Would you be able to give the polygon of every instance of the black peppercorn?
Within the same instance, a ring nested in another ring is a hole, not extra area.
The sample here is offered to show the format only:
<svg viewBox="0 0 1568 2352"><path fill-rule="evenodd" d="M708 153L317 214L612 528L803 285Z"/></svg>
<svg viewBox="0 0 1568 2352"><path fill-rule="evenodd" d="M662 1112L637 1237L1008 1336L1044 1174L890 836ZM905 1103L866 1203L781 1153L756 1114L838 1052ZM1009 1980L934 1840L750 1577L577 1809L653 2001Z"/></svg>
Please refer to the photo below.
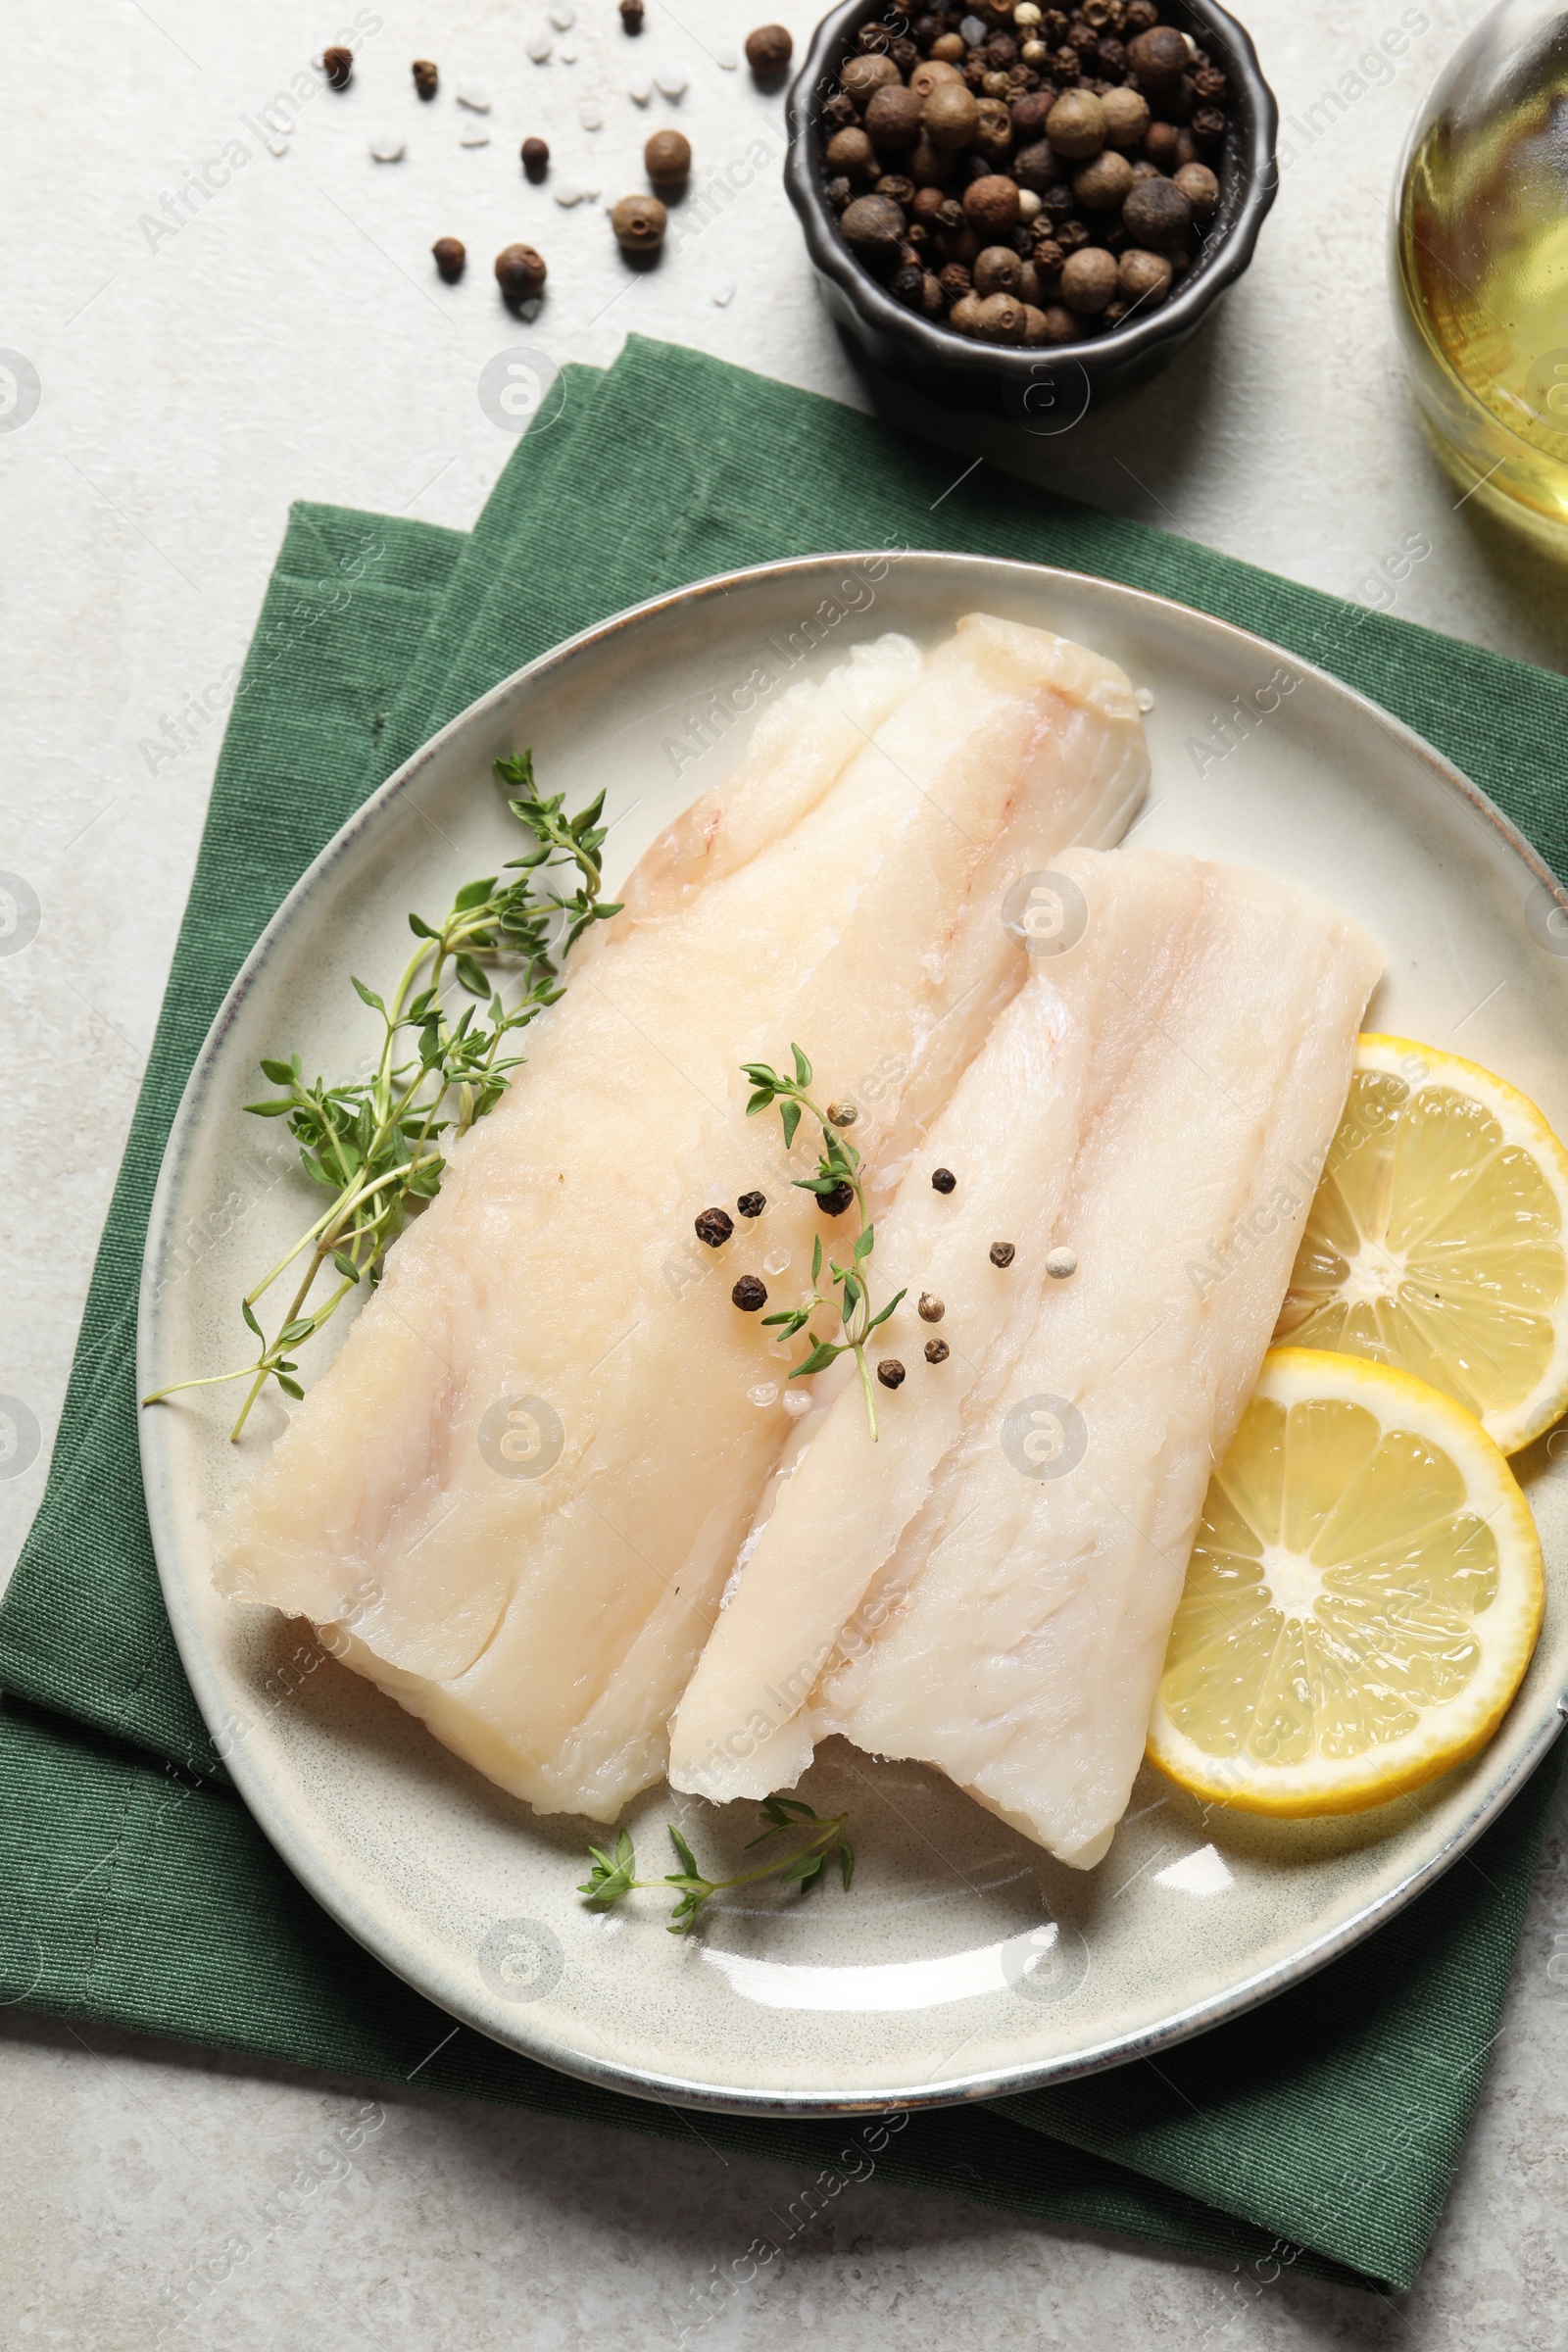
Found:
<svg viewBox="0 0 1568 2352"><path fill-rule="evenodd" d="M717 1249L730 1239L734 1230L733 1221L722 1208L711 1206L701 1211L695 1220L695 1230L699 1239L710 1248Z"/></svg>
<svg viewBox="0 0 1568 2352"><path fill-rule="evenodd" d="M826 100L821 109L821 118L829 126L831 131L855 125L859 120L854 101L845 93L839 91Z"/></svg>
<svg viewBox="0 0 1568 2352"><path fill-rule="evenodd" d="M436 96L439 84L438 67L432 61L417 59L412 63L412 74L416 93L420 100L428 102Z"/></svg>
<svg viewBox="0 0 1568 2352"><path fill-rule="evenodd" d="M353 54L347 47L333 46L322 50L321 64L329 85L337 91L347 87L352 77Z"/></svg>
<svg viewBox="0 0 1568 2352"><path fill-rule="evenodd" d="M847 177L840 175L826 180L824 191L827 201L833 209L841 213L848 207L853 195L852 183Z"/></svg>
<svg viewBox="0 0 1568 2352"><path fill-rule="evenodd" d="M991 1263L1000 1269L1004 1269L1011 1265L1015 1255L1015 1245L1000 1242L992 1245L989 1253Z"/></svg>
<svg viewBox="0 0 1568 2352"><path fill-rule="evenodd" d="M740 1196L736 1203L739 1214L749 1219L754 1219L761 1215L766 1207L766 1197L760 1191L751 1191Z"/></svg>
<svg viewBox="0 0 1568 2352"><path fill-rule="evenodd" d="M625 32L635 35L642 30L645 13L644 0L619 0L619 12Z"/></svg>
<svg viewBox="0 0 1568 2352"><path fill-rule="evenodd" d="M919 309L923 306L925 273L918 264L899 267L888 281L889 290L896 299L912 309Z"/></svg>
<svg viewBox="0 0 1568 2352"><path fill-rule="evenodd" d="M531 136L523 140L520 150L520 157L526 176L533 182L542 181L547 174L550 157L550 152L547 142L539 136Z"/></svg>
<svg viewBox="0 0 1568 2352"><path fill-rule="evenodd" d="M440 276L449 284L458 282L466 268L466 248L461 240L444 235L434 243L431 249Z"/></svg>
<svg viewBox="0 0 1568 2352"><path fill-rule="evenodd" d="M934 1365L942 1363L948 1359L950 1352L948 1344L940 1339L933 1339L926 1344L924 1350L926 1361Z"/></svg>
<svg viewBox="0 0 1568 2352"><path fill-rule="evenodd" d="M957 1180L953 1172L944 1167L940 1167L932 1173L931 1182L934 1190L943 1195L951 1195L956 1189Z"/></svg>
<svg viewBox="0 0 1568 2352"><path fill-rule="evenodd" d="M818 1205L822 1212L831 1217L837 1216L850 1206L855 1198L854 1188L848 1183L840 1180L830 1191L817 1195Z"/></svg>
<svg viewBox="0 0 1568 2352"><path fill-rule="evenodd" d="M896 1359L882 1359L877 1366L877 1377L881 1385L894 1391L902 1385L906 1377L905 1367Z"/></svg>
<svg viewBox="0 0 1568 2352"><path fill-rule="evenodd" d="M748 1274L742 1276L733 1287L731 1295L733 1304L742 1311L749 1313L759 1311L767 1301L766 1288L757 1275Z"/></svg>

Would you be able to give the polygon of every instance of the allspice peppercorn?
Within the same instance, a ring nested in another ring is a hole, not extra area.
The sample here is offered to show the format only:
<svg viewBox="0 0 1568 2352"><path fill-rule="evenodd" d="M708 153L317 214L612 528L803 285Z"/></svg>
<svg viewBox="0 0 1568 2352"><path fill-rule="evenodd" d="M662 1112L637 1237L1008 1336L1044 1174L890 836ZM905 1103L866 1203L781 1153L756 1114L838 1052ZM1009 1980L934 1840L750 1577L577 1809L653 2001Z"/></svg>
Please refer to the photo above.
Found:
<svg viewBox="0 0 1568 2352"><path fill-rule="evenodd" d="M985 299L998 293L1019 295L1022 289L1023 261L1009 245L986 247L975 259L972 281L975 292Z"/></svg>
<svg viewBox="0 0 1568 2352"><path fill-rule="evenodd" d="M948 316L948 323L956 331L967 336L977 335L981 309L981 299L970 290L954 301Z"/></svg>
<svg viewBox="0 0 1568 2352"><path fill-rule="evenodd" d="M1016 152L1012 160L1011 175L1021 188L1042 197L1063 180L1065 165L1049 142L1043 139Z"/></svg>
<svg viewBox="0 0 1568 2352"><path fill-rule="evenodd" d="M329 85L335 90L344 90L351 81L354 62L352 50L342 46L333 46L322 50L321 65Z"/></svg>
<svg viewBox="0 0 1568 2352"><path fill-rule="evenodd" d="M438 67L432 61L416 59L412 65L412 74L416 94L421 101L430 102L436 96L439 84Z"/></svg>
<svg viewBox="0 0 1568 2352"><path fill-rule="evenodd" d="M1190 230L1194 211L1188 196L1174 180L1156 177L1141 179L1134 185L1123 204L1121 218L1130 238L1138 245L1157 249L1176 245Z"/></svg>
<svg viewBox="0 0 1568 2352"><path fill-rule="evenodd" d="M825 153L825 162L830 174L847 176L854 183L868 185L877 174L878 167L874 148L863 129L853 127L838 131L828 143Z"/></svg>
<svg viewBox="0 0 1568 2352"><path fill-rule="evenodd" d="M781 24L769 24L757 28L748 35L744 45L747 61L755 76L760 81L776 79L787 70L793 53L793 38L788 29Z"/></svg>
<svg viewBox="0 0 1568 2352"><path fill-rule="evenodd" d="M871 195L856 198L843 213L841 224L846 241L860 260L880 274L889 271L901 262L905 225L902 209L886 197Z"/></svg>
<svg viewBox="0 0 1568 2352"><path fill-rule="evenodd" d="M1131 247L1122 254L1117 265L1118 293L1127 301L1147 309L1157 307L1167 296L1172 278L1171 264L1167 258L1143 248Z"/></svg>
<svg viewBox="0 0 1568 2352"><path fill-rule="evenodd" d="M864 122L865 133L880 152L901 152L913 146L921 133L923 103L917 94L901 83L895 81L880 85L873 91L865 109Z"/></svg>
<svg viewBox="0 0 1568 2352"><path fill-rule="evenodd" d="M962 85L962 77L956 67L933 57L919 63L909 74L907 87L919 96L922 102L944 81Z"/></svg>
<svg viewBox="0 0 1568 2352"><path fill-rule="evenodd" d="M1195 220L1205 223L1212 216L1217 206L1219 194L1219 183L1214 173L1204 165L1194 162L1182 165L1175 174L1173 183L1188 198Z"/></svg>
<svg viewBox="0 0 1568 2352"><path fill-rule="evenodd" d="M1117 263L1103 248L1085 245L1070 254L1062 266L1059 290L1061 303L1070 311L1085 317L1099 316L1114 297L1117 287Z"/></svg>
<svg viewBox="0 0 1568 2352"><path fill-rule="evenodd" d="M1047 117L1046 134L1056 153L1072 160L1087 160L1106 143L1106 120L1100 100L1092 91L1075 89L1062 94Z"/></svg>
<svg viewBox="0 0 1568 2352"><path fill-rule="evenodd" d="M1187 73L1190 55L1184 35L1173 26L1156 24L1131 38L1127 46L1128 64L1137 76L1141 90L1162 93L1175 87Z"/></svg>
<svg viewBox="0 0 1568 2352"><path fill-rule="evenodd" d="M520 157L524 172L529 180L536 183L542 181L547 175L550 158L550 152L547 142L539 136L529 136L521 142Z"/></svg>
<svg viewBox="0 0 1568 2352"><path fill-rule="evenodd" d="M618 0L618 8L624 30L634 36L642 31L645 14L644 0Z"/></svg>
<svg viewBox="0 0 1568 2352"><path fill-rule="evenodd" d="M655 195L633 194L622 198L611 209L611 223L621 252L629 259L651 258L661 251L667 226L667 215L664 205Z"/></svg>
<svg viewBox="0 0 1568 2352"><path fill-rule="evenodd" d="M688 139L678 130L666 128L653 133L645 143L644 158L648 177L656 189L676 190L684 186L691 172L692 151Z"/></svg>
<svg viewBox="0 0 1568 2352"><path fill-rule="evenodd" d="M1107 146L1073 176L1072 188L1079 205L1089 212L1112 212L1118 210L1134 185L1132 166L1125 154Z"/></svg>
<svg viewBox="0 0 1568 2352"><path fill-rule="evenodd" d="M922 120L925 136L938 149L955 150L964 148L972 142L979 120L978 103L972 94L962 82L943 82L933 89L923 103Z"/></svg>
<svg viewBox="0 0 1568 2352"><path fill-rule="evenodd" d="M841 70L840 79L843 90L858 106L865 106L876 88L885 83L897 82L900 78L897 68L885 55L872 54L851 58Z"/></svg>
<svg viewBox="0 0 1568 2352"><path fill-rule="evenodd" d="M1019 188L1010 177L989 173L970 182L963 195L962 204L965 218L974 230L990 239L1005 235L1017 225L1019 217Z"/></svg>
<svg viewBox="0 0 1568 2352"><path fill-rule="evenodd" d="M526 243L515 243L505 248L496 258L495 274L505 300L514 308L542 294L547 276L547 265L536 249Z"/></svg>
<svg viewBox="0 0 1568 2352"><path fill-rule="evenodd" d="M1024 305L1015 294L997 293L981 300L976 331L982 340L1005 344L1017 344L1023 342L1027 322Z"/></svg>
<svg viewBox="0 0 1568 2352"><path fill-rule="evenodd" d="M1106 125L1106 143L1114 148L1124 149L1136 146L1144 137L1150 125L1150 108L1140 92L1120 85L1102 94L1101 103Z"/></svg>
<svg viewBox="0 0 1568 2352"><path fill-rule="evenodd" d="M466 248L461 240L447 235L435 240L431 250L440 277L449 284L456 283L464 274L466 259Z"/></svg>
<svg viewBox="0 0 1568 2352"><path fill-rule="evenodd" d="M758 1311L767 1302L767 1293L764 1285L757 1275L748 1274L740 1277L731 1290L732 1303L741 1311L749 1313Z"/></svg>

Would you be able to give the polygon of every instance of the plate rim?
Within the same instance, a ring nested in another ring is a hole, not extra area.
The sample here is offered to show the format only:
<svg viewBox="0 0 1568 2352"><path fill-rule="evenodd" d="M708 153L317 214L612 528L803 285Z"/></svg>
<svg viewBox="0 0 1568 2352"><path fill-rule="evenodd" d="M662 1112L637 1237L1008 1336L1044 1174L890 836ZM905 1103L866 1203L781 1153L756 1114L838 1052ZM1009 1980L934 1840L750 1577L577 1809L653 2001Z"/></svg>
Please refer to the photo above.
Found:
<svg viewBox="0 0 1568 2352"><path fill-rule="evenodd" d="M849 564L973 569L1091 594L1180 619L1252 654L1275 658L1329 689L1414 759L1439 788L1463 804L1568 917L1568 892L1498 805L1423 736L1356 687L1286 647L1173 597L1063 566L944 549L877 548L793 556L714 573L635 603L575 632L495 683L438 729L360 805L305 869L268 920L228 987L187 1075L161 1156L140 1270L136 1341L138 1453L160 1590L192 1694L237 1792L260 1831L312 1898L374 1959L428 2001L496 2044L599 2088L665 2105L775 2119L929 2110L1020 2096L1153 2055L1241 2016L1306 1979L1387 1924L1457 1862L1519 1792L1557 1740L1568 1717L1568 1690L1550 1700L1518 1754L1433 1855L1331 1930L1142 2030L1105 2036L1068 2056L869 2093L735 2089L610 2060L527 2033L525 2015L511 2037L447 1990L432 1992L414 1949L388 1950L381 1918L334 1872L319 1845L298 1836L288 1807L244 1740L222 1749L228 1707L219 1665L181 1606L180 1532L168 1498L172 1464L163 1459L162 1418L142 1408L161 1321L155 1280L179 1180L228 1032L278 945L381 812L409 794L435 758L517 695L627 630L759 583Z"/></svg>

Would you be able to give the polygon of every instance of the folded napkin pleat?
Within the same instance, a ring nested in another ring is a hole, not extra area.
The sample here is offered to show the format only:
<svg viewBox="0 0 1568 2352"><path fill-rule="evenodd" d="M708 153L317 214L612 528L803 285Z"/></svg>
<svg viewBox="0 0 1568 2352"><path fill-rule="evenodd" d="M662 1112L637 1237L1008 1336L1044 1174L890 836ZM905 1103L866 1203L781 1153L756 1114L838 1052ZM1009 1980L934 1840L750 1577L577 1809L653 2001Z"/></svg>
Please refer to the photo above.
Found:
<svg viewBox="0 0 1568 2352"><path fill-rule="evenodd" d="M338 1930L283 1867L234 1794L184 1677L158 1581L138 1470L133 1347L142 1251L159 1162L187 1073L245 954L300 873L374 787L478 694L567 636L639 600L749 563L831 551L946 548L1059 564L1171 596L1270 637L1373 695L1474 775L1559 869L1568 866L1568 797L1557 780L1568 682L1024 485L985 466L955 485L953 458L833 404L674 347L634 340L608 372L574 367L510 461L471 534L314 504L294 509L238 686L160 1021L93 1276L45 1496L0 1616L0 1877L12 1895L0 1929L0 2000L345 2073L420 2086L809 2166L836 2184L864 2173L857 2126L700 2115L588 2086L460 2032ZM1072 2228L1102 2230L1264 2274L1276 2268L1383 2289L1411 2283L1439 2216L1485 2074L1559 1775L1553 1759L1461 1863L1378 1935L1274 2002L1152 2060L992 2105L894 2117L874 2159L881 2177Z"/></svg>

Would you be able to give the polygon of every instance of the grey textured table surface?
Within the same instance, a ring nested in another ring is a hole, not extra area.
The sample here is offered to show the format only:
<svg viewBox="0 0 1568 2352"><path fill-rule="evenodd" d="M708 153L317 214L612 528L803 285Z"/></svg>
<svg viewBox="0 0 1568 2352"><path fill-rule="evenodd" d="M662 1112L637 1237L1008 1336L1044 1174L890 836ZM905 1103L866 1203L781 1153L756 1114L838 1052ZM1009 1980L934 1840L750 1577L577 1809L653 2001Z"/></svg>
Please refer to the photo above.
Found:
<svg viewBox="0 0 1568 2352"><path fill-rule="evenodd" d="M90 0L71 17L12 10L0 109L8 170L1 344L37 368L42 403L21 429L0 430L0 585L6 641L0 863L36 891L43 920L26 952L0 959L6 1055L0 1386L37 1415L40 1454L0 1484L0 1558L9 1563L37 1503L97 1234L154 1022L211 780L217 729L156 763L142 747L242 654L291 498L316 496L466 526L511 450L475 399L482 364L514 337L490 281L489 256L518 235L547 249L552 290L534 333L559 356L608 362L629 328L687 342L851 402L868 400L814 298L793 220L771 168L650 277L622 271L598 203L563 207L517 172L518 137L542 130L563 180L613 197L640 184L640 142L660 120L688 129L702 181L779 130L781 108L724 63L752 20L721 0L652 1L642 41L624 38L611 0L584 0L545 65L526 54L546 0L465 0L450 12L390 0L361 11L352 90L291 99L287 135L270 140L266 112L353 13L292 0L219 14L197 0ZM12 2017L0 2034L0 2339L116 2352L163 2339L213 2352L283 2352L315 2337L385 2347L653 2346L676 2339L694 2293L799 2190L777 2170L401 2093L374 2101L352 2161L318 2155L373 2093ZM965 465L980 456L1324 587L1538 662L1568 666L1562 575L1495 531L1434 465L1404 401L1386 287L1387 208L1401 141L1428 79L1478 9L1466 0L1251 0L1248 16L1288 118L1339 87L1349 103L1291 163L1254 270L1167 376L1060 442L1016 452L976 422L906 411ZM1268 2286L866 2183L850 2191L703 2334L716 2352L808 2332L819 2346L1197 2345L1400 2345L1440 2352L1537 2352L1568 2342L1562 2227L1568 2158L1568 2003L1547 1966L1568 1944L1568 1836L1559 1820L1479 2121L1431 2262L1402 2307L1286 2279ZM440 233L463 235L473 262L457 289L436 282L426 249ZM1412 41L1389 80L1355 72L1371 43L1401 23ZM627 84L656 68L689 86L639 110ZM407 69L416 54L442 65L442 98L419 107ZM1395 588L1378 568L1414 536L1431 549ZM374 164L368 142L385 128L407 139L401 163ZM489 89L488 116L455 105L463 80ZM778 12L802 36L814 12L790 0Z"/></svg>

